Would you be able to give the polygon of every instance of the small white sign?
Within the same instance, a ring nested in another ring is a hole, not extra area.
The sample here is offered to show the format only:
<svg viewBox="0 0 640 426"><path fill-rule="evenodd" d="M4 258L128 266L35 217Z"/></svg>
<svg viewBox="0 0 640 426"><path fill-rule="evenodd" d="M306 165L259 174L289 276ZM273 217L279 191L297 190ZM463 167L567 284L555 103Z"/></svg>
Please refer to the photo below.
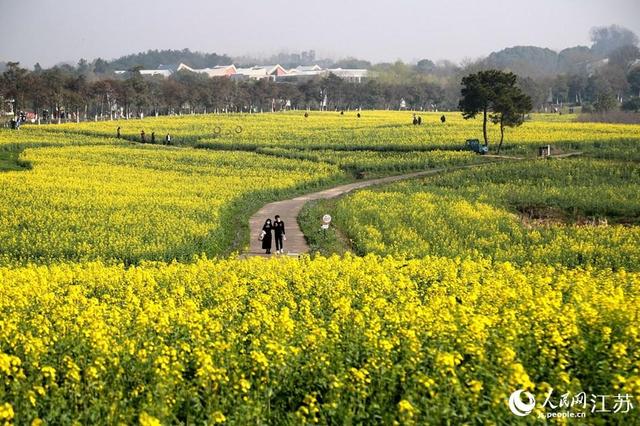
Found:
<svg viewBox="0 0 640 426"><path fill-rule="evenodd" d="M329 214L325 214L322 219L324 223L328 224L329 223L330 223L332 219L330 215Z"/></svg>

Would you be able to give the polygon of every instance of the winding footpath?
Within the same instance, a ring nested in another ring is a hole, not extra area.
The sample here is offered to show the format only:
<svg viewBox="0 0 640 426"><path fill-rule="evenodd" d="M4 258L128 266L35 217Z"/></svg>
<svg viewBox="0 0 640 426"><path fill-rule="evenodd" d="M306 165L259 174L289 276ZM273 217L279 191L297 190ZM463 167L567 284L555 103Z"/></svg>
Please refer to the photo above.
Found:
<svg viewBox="0 0 640 426"><path fill-rule="evenodd" d="M244 254L250 256L267 256L261 246L258 236L266 219L271 217L272 221L275 215L279 215L285 224L286 234L287 239L284 243L284 249L286 254L294 256L309 252L309 247L296 219L304 205L309 201L339 197L352 191L375 185L385 184L407 179L415 178L432 175L452 170L476 167L494 162L488 161L475 164L432 169L405 174L360 181L335 187L317 192L311 193L294 198L275 202L267 204L252 216L249 221L250 237L249 251ZM272 245L272 253L275 253L275 240Z"/></svg>

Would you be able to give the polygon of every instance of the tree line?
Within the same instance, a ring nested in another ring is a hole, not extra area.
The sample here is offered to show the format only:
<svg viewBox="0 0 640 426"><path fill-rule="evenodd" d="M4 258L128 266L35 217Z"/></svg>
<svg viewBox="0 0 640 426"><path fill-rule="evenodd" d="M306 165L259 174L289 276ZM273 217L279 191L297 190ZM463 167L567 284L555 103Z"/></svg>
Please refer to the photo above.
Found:
<svg viewBox="0 0 640 426"><path fill-rule="evenodd" d="M287 109L397 109L404 98L409 108L422 109L436 108L444 101L443 89L434 82L418 82L392 83L374 79L361 83L351 83L332 74L298 83L275 82L267 79L255 81L234 81L225 77L209 77L205 75L182 70L166 78L161 76L142 76L136 68L120 76L112 75L98 77L81 73L71 67L54 67L46 70L32 71L23 68L17 63L9 63L0 78L0 94L5 102L12 101L14 111L36 111L43 120L58 120L71 117L84 119L132 117L142 115L219 112L263 112Z"/></svg>
<svg viewBox="0 0 640 426"><path fill-rule="evenodd" d="M508 48L482 59L455 64L447 61L434 62L425 58L412 65L401 62L372 64L355 58L348 58L332 65L370 69L376 76L362 83L351 83L332 75L299 82L235 81L225 78L210 78L201 74L178 72L167 78L143 76L139 73L139 68L155 68L158 64L185 61L191 66L204 67L230 63L234 60L226 55L206 54L184 50L149 51L109 61L98 59L91 62L80 60L76 66L60 65L45 69L37 65L32 69L26 69L16 62L6 63L0 78L0 110L8 110L10 101L14 111L30 111L47 120L129 117L143 115L212 112L237 112L276 111L284 109L399 109L401 105L413 110L453 110L458 108L463 78L471 74L494 69L512 71L519 75L516 85L531 99L533 110L553 111L565 106L578 106L583 111L606 112L620 108L640 112L640 51L637 46L638 38L632 31L615 26L592 29L592 47L576 46L559 52L528 46ZM315 52L309 51L301 54L270 58L285 61L291 66L316 62ZM124 74L115 74L116 69L128 69Z"/></svg>

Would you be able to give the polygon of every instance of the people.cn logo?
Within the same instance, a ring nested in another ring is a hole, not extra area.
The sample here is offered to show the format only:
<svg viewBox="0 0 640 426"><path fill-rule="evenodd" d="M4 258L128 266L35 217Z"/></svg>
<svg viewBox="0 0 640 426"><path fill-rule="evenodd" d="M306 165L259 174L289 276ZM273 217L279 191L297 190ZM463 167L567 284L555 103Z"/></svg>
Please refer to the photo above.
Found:
<svg viewBox="0 0 640 426"><path fill-rule="evenodd" d="M532 412L535 407L535 400L534 396L530 393L523 390L517 390L510 395L509 402L509 407L512 413L518 416L523 417L528 415ZM528 398L528 402L523 402L521 395L524 394Z"/></svg>

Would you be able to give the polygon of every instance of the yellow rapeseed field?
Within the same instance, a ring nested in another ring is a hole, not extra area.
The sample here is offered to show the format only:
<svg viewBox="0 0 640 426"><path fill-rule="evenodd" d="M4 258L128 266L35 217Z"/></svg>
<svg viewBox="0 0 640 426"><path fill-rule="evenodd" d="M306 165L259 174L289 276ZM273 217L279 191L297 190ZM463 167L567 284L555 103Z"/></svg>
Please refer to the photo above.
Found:
<svg viewBox="0 0 640 426"><path fill-rule="evenodd" d="M363 111L359 120L353 112L251 114L162 117L113 122L27 126L18 131L0 130L0 425L160 424L545 424L538 416L555 411L542 403L547 398L574 414L585 410L579 405L563 406L561 397L608 395L610 412L588 412L584 424L638 424L640 400L640 153L640 126L573 122L574 116L534 115L520 128L507 131L505 153L531 157L540 145L549 143L562 152L581 150L584 158L500 162L365 190L308 208L301 222L313 246L327 246L331 238L358 254L268 259L225 256L246 244L248 216L267 202L362 177L487 162L485 158L460 150L466 139L481 137L479 120L463 121L459 114L423 113L423 126L411 125L411 112ZM509 396L516 390L529 391L538 404L529 417L517 417L509 407ZM335 217L328 233L317 229L324 212ZM157 145L139 144L141 130L155 134ZM158 146L170 134L171 146Z"/></svg>
<svg viewBox="0 0 640 426"><path fill-rule="evenodd" d="M0 268L0 400L7 404L3 420L23 425L40 419L51 425L76 421L83 424L151 422L192 424L383 423L425 424L462 423L506 424L514 420L504 399L515 389L524 388L542 400L551 387L558 392L629 393L640 405L640 274L621 271L555 268L543 265L519 268L507 263L428 257L410 261L372 256L361 258L348 255L344 258L220 260L199 260L192 263L156 263L127 268L96 263ZM628 418L621 413L607 417L612 424Z"/></svg>
<svg viewBox="0 0 640 426"><path fill-rule="evenodd" d="M234 241L237 222L247 218L245 210L303 188L307 190L338 178L340 174L337 168L328 164L278 158L245 152L218 152L190 149L137 146L52 147L26 150L20 157L33 165L31 170L0 173L0 263L23 262L47 262L63 259L77 260L100 259L134 263L142 259L189 259L193 254L207 253L213 255L225 253L235 243L240 250L242 241Z"/></svg>

